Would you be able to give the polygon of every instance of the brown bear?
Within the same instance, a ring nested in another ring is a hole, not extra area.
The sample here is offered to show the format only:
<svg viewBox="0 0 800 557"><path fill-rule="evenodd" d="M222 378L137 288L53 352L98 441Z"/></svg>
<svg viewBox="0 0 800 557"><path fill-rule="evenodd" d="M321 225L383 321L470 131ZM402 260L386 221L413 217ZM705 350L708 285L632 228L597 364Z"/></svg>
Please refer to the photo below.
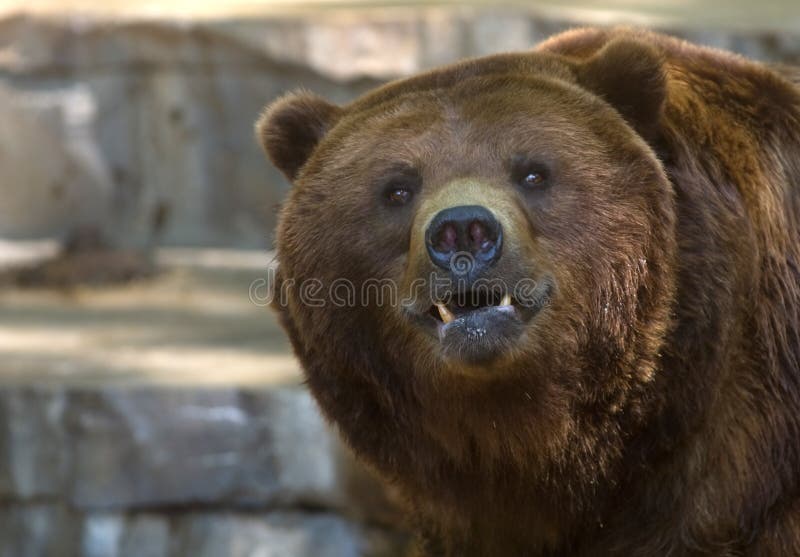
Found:
<svg viewBox="0 0 800 557"><path fill-rule="evenodd" d="M269 158L293 183L277 228L276 306L319 405L356 453L403 493L420 538L419 554L456 556L705 555L800 555L800 91L788 71L646 31L583 29L556 36L534 50L469 60L385 85L342 107L300 90L271 103L257 124L257 134Z"/></svg>

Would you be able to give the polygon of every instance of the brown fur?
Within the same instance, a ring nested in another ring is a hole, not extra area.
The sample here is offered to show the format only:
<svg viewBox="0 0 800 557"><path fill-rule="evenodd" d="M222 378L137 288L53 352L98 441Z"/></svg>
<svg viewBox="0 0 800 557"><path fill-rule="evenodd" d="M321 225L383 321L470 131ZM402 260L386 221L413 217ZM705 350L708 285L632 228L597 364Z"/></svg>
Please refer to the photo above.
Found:
<svg viewBox="0 0 800 557"><path fill-rule="evenodd" d="M295 182L278 226L279 288L287 282L390 279L407 291L412 278L428 271L419 232L432 212L462 197L496 204L511 243L494 273L506 279L551 276L557 286L550 305L534 318L517 342L488 366L469 366L447 358L394 307L311 307L295 289L278 310L320 406L356 452L405 494L421 536L422 555L800 555L800 91L780 72L733 55L646 32L584 29L559 35L530 52L472 60L388 85L340 108L302 92L275 102L257 126L269 157ZM507 158L517 152L534 153L553 167L552 186L545 192L522 194L508 181ZM381 205L380 185L402 165L418 171L421 187L409 208Z"/></svg>

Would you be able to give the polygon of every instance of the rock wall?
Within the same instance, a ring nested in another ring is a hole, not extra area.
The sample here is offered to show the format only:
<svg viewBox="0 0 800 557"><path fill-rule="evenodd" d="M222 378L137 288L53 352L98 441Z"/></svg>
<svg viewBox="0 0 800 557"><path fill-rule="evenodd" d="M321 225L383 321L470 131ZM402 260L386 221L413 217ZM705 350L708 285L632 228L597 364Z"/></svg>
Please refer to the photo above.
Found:
<svg viewBox="0 0 800 557"><path fill-rule="evenodd" d="M378 483L356 466L324 424L307 392L296 388L245 389L241 388L207 389L151 387L56 387L8 386L0 389L0 557L360 557L390 557L400 555L407 541Z"/></svg>
<svg viewBox="0 0 800 557"><path fill-rule="evenodd" d="M100 224L122 244L142 245L152 241L152 220L158 212L168 215L164 243L187 245L238 245L263 248L274 219L274 210L288 187L266 163L253 139L252 124L265 102L299 85L323 91L340 101L350 97L358 85L339 84L302 67L278 60L212 26L166 22L118 23L13 18L0 23L0 93L0 115L5 123L0 139L0 195L9 200L0 209L0 236L17 237L58 234L76 224Z"/></svg>
<svg viewBox="0 0 800 557"><path fill-rule="evenodd" d="M276 209L289 185L265 162L252 137L252 123L265 103L295 87L305 87L341 103L381 82L463 57L524 48L577 23L520 7L502 9L453 7L372 10L344 8L240 18L112 19L88 16L8 17L0 21L0 179L0 237L33 237L60 234L73 225L90 223L104 226L120 244L211 245L269 247ZM800 34L666 29L697 41L734 50L760 59L793 62L800 60ZM153 223L156 214L168 216L163 235L154 238Z"/></svg>

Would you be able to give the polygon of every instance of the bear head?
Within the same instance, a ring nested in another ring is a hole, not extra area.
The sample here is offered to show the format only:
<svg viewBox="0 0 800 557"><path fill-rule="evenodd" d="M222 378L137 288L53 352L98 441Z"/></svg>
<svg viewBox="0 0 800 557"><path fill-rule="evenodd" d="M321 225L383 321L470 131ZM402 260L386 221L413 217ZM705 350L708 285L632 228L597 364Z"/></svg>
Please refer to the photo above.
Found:
<svg viewBox="0 0 800 557"><path fill-rule="evenodd" d="M624 37L611 42L585 61L538 51L476 59L389 84L341 107L303 90L287 95L266 108L255 132L268 156L294 185L281 211L277 233L278 270L274 301L323 410L361 455L392 477L426 458L450 462L471 462L470 466L563 469L565 463L583 468L582 478L595 478L607 471L631 427L620 421L641 422L648 411L648 391L668 328L674 292L674 205L672 189L655 149L667 86L659 54L649 45Z"/></svg>

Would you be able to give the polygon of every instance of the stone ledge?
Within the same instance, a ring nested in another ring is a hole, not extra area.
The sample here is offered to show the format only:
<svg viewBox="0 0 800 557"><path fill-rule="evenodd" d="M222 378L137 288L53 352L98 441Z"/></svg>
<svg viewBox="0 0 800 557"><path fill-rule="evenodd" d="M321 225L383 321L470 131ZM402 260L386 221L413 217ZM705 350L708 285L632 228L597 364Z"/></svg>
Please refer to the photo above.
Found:
<svg viewBox="0 0 800 557"><path fill-rule="evenodd" d="M251 251L163 250L156 255L163 272L155 278L131 285L69 291L0 289L0 557L170 557L270 555L300 557L373 555L383 557L398 555L404 538L395 506L383 487L355 461L325 422L308 392L302 387L299 369L271 311L249 296L251 282L268 278L270 255ZM6 263L17 264L47 255L41 244L5 244Z"/></svg>
<svg viewBox="0 0 800 557"><path fill-rule="evenodd" d="M0 285L0 385L49 385L57 387L134 386L242 386L299 385L302 380L298 365L272 311L265 306L266 282L270 279L272 254L256 251L180 249L159 251L155 256L161 271L157 277L136 283L103 288L43 289L20 290ZM4 259L9 265L28 264L49 255L46 243L6 242L0 245L0 274ZM263 286L254 294L251 290L254 284Z"/></svg>
<svg viewBox="0 0 800 557"><path fill-rule="evenodd" d="M131 10L109 13L99 10L36 12L0 12L0 36L7 42L0 52L0 74L52 77L62 74L85 75L170 71L181 73L226 71L231 74L299 69L342 83L367 78L381 81L405 76L461 58L528 48L560 30L583 25L637 25L662 30L697 42L719 46L760 59L783 59L797 56L800 10L786 2L779 11L761 10L762 20L732 7L723 14L708 7L696 10L695 16L649 7L607 5L601 8L578 1L569 3L541 2L536 5L510 4L498 8L479 2L468 4L331 6L326 9L254 10L243 15L232 6L210 18L191 11L164 10L161 15Z"/></svg>
<svg viewBox="0 0 800 557"><path fill-rule="evenodd" d="M126 514L104 513L81 514L62 506L50 504L32 504L23 506L0 506L0 557L254 557L399 557L406 549L407 537L385 528L364 525L334 514L322 512L276 512L246 513L233 511L139 512Z"/></svg>
<svg viewBox="0 0 800 557"><path fill-rule="evenodd" d="M380 499L381 488L364 473L355 483L350 476L355 464L320 416L315 403L305 390L292 388L246 389L201 389L158 387L60 389L48 387L0 387L0 500L33 501L57 499L82 511L216 505L234 508L316 508L375 518L375 510L366 505L368 498ZM356 482L366 493L352 493Z"/></svg>
<svg viewBox="0 0 800 557"><path fill-rule="evenodd" d="M26 386L0 388L0 545L9 557L136 555L141 542L153 556L245 556L258 549L264 555L320 556L397 555L405 540L397 513L378 482L357 465L323 421L307 391L295 388L243 389L201 389L158 387L66 388ZM75 553L63 550L74 543Z"/></svg>

